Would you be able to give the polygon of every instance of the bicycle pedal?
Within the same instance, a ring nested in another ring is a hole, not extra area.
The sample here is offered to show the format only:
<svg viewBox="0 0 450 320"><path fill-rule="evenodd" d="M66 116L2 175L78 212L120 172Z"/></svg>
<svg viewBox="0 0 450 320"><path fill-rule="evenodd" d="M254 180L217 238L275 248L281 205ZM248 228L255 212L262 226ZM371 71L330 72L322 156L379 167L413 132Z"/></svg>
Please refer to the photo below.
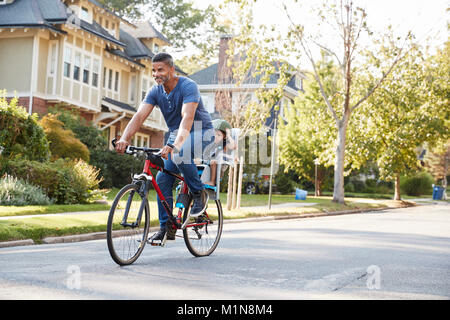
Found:
<svg viewBox="0 0 450 320"><path fill-rule="evenodd" d="M151 241L150 239L146 241L148 242L147 243L151 245L152 246L159 246L163 247L167 241L167 233L165 234L163 239L159 241L160 240L155 240L158 241L158 242Z"/></svg>

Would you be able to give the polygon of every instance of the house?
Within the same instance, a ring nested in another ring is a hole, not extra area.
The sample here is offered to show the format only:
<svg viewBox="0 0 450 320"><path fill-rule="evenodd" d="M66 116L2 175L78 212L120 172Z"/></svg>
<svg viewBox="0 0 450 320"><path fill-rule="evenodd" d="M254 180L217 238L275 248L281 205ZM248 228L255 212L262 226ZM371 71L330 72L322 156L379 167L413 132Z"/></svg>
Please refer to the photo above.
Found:
<svg viewBox="0 0 450 320"><path fill-rule="evenodd" d="M133 24L111 11L96 0L0 0L0 89L6 89L10 97L17 96L20 104L27 108L30 113L46 114L51 105L64 105L76 107L84 118L92 122L104 131L109 141L121 135L148 90L154 83L151 73L151 59L154 54L171 43L147 21L137 24ZM159 109L155 108L140 130L134 137L134 144L140 146L159 147L163 145L163 140L167 127ZM185 75L181 70L177 68L178 74Z"/></svg>
<svg viewBox="0 0 450 320"><path fill-rule="evenodd" d="M227 64L228 57L227 52L229 46L229 42L232 37L228 35L223 35L220 40L218 62L189 76L192 79L197 82L206 109L211 113L213 118L223 117L224 112L233 112L250 101L256 100L255 92L264 86L259 76L249 76L238 86L233 78L232 71ZM278 103L280 106L280 113L283 118L285 109L303 90L303 80L306 76L300 72L293 72L290 80L284 89L284 96ZM276 87L279 74L275 73L264 87L271 88ZM268 128L272 128L274 124L275 114L274 108L272 108L271 113L265 124Z"/></svg>

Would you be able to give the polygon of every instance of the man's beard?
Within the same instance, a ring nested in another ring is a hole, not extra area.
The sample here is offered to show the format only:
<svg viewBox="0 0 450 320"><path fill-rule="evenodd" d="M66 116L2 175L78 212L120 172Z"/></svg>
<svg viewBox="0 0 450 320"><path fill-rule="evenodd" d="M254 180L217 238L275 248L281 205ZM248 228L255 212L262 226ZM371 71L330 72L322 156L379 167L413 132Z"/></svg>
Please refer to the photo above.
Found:
<svg viewBox="0 0 450 320"><path fill-rule="evenodd" d="M169 74L167 77L159 77L154 79L156 80L160 80L163 85L168 82L171 78Z"/></svg>

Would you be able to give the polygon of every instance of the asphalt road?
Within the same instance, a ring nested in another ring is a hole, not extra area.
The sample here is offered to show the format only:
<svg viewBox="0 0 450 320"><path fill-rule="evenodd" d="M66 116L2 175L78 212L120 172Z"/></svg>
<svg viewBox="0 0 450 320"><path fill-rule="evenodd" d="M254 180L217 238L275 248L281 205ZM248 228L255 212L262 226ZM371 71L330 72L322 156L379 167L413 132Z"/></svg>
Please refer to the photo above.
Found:
<svg viewBox="0 0 450 320"><path fill-rule="evenodd" d="M391 299L450 299L450 205L428 205L417 207L338 216L230 224L225 224L223 236L218 248L210 257L196 258L189 253L180 237L174 242L170 242L163 248L147 246L138 261L133 266L119 267L110 259L105 240L101 240L73 243L4 248L0 249L0 299L179 299L183 300L212 299Z"/></svg>

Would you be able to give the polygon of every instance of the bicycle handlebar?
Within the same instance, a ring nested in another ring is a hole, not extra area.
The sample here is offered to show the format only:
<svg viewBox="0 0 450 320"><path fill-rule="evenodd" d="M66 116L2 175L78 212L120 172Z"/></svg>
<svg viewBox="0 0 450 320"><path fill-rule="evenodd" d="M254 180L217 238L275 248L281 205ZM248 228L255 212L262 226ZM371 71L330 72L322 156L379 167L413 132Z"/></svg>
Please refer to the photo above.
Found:
<svg viewBox="0 0 450 320"><path fill-rule="evenodd" d="M150 153L155 154L159 153L163 149L159 148L153 148L139 147L128 145L124 153L126 154L130 154L131 155L138 151L142 151L146 153ZM115 149L117 140L116 138L111 141L111 143Z"/></svg>

